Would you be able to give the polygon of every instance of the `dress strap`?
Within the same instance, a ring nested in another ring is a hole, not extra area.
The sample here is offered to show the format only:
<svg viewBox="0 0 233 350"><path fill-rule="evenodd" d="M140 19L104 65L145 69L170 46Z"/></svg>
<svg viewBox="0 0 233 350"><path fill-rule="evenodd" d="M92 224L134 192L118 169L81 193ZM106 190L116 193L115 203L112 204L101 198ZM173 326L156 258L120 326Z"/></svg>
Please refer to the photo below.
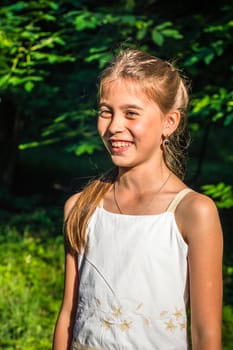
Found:
<svg viewBox="0 0 233 350"><path fill-rule="evenodd" d="M103 198L102 198L99 203L98 206L99 208L103 208Z"/></svg>
<svg viewBox="0 0 233 350"><path fill-rule="evenodd" d="M166 211L172 212L174 213L178 205L181 201L186 195L187 194L191 192L195 192L193 190L189 188L186 188L184 189L177 193L177 194L171 202L168 207Z"/></svg>

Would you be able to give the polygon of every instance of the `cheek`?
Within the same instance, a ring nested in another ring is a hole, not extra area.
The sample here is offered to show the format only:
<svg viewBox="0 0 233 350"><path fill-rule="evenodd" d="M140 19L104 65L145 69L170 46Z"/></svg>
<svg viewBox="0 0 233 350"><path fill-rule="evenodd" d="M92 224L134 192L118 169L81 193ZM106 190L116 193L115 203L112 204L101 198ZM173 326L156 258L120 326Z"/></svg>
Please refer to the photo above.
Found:
<svg viewBox="0 0 233 350"><path fill-rule="evenodd" d="M145 136L148 132L149 129L150 131L151 125L147 125L147 123L143 123L141 122L139 123L134 123L130 129L132 133L139 137L141 136L139 135Z"/></svg>

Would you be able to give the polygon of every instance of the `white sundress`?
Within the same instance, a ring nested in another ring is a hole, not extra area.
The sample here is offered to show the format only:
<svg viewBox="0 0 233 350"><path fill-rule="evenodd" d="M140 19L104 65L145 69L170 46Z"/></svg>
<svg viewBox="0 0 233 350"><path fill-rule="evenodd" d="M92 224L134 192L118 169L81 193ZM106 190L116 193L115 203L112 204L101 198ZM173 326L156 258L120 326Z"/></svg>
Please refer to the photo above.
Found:
<svg viewBox="0 0 233 350"><path fill-rule="evenodd" d="M80 282L77 312L75 322L71 350L188 350L186 310L188 299L188 272L187 261L188 247L180 233L175 220L174 212L178 204L191 189L184 189L177 194L165 212L154 215L128 215L112 213L100 207L96 209L90 220L88 227L88 251L78 257Z"/></svg>

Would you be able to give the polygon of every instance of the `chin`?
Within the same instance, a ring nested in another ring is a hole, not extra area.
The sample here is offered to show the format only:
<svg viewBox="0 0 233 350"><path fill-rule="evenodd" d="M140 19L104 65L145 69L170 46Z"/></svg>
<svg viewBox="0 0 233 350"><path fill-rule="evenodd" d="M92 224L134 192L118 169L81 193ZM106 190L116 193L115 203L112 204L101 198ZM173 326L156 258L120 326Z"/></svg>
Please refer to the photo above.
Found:
<svg viewBox="0 0 233 350"><path fill-rule="evenodd" d="M111 159L114 165L120 168L131 168L135 166L136 164L133 162L129 160L124 159L120 159L120 157L119 156L111 155Z"/></svg>

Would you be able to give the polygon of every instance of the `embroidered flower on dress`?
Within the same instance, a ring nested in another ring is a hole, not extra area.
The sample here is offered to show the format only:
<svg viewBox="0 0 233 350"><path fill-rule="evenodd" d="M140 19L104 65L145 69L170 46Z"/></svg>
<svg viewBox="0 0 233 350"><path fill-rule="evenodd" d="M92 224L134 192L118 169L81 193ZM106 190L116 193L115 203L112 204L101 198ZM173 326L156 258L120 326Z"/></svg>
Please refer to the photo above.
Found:
<svg viewBox="0 0 233 350"><path fill-rule="evenodd" d="M176 329L185 330L186 330L186 314L182 309L175 307L175 311L173 311L163 310L160 314L160 319L164 321L165 329L172 332L176 330Z"/></svg>
<svg viewBox="0 0 233 350"><path fill-rule="evenodd" d="M166 309L162 310L159 314L159 319L156 314L144 310L144 305L142 302L136 301L135 302L128 300L115 301L110 307L104 303L98 297L94 297L95 302L90 308L90 304L87 310L84 310L83 300L80 297L80 304L78 308L78 319L80 316L80 314L84 314L88 311L90 316L98 319L101 325L105 330L109 330L113 328L121 331L122 332L128 332L132 326L135 322L139 322L146 327L153 326L160 320L164 325L164 329L169 332L180 331L186 331L186 312L181 308L175 306L173 310Z"/></svg>

